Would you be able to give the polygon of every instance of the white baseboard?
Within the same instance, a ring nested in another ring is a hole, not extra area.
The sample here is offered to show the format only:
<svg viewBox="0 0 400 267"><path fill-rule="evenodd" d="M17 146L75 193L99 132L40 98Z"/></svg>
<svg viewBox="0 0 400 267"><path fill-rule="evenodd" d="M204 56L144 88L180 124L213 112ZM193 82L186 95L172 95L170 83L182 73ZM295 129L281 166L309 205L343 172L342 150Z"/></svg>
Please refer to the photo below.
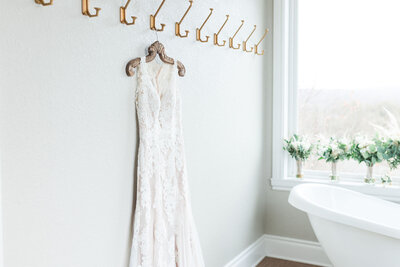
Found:
<svg viewBox="0 0 400 267"><path fill-rule="evenodd" d="M317 242L303 240L271 235L264 235L266 256L278 258L287 260L300 262L310 264L327 267L331 267L332 265L329 260L320 244Z"/></svg>
<svg viewBox="0 0 400 267"><path fill-rule="evenodd" d="M252 267L257 265L265 256L265 235L264 235L257 240L228 263L223 267Z"/></svg>
<svg viewBox="0 0 400 267"><path fill-rule="evenodd" d="M303 240L284 237L271 235L264 235L256 241L223 267L254 267L266 256L304 263L327 267L331 267L332 266L329 260L321 246L318 242L314 242Z"/></svg>

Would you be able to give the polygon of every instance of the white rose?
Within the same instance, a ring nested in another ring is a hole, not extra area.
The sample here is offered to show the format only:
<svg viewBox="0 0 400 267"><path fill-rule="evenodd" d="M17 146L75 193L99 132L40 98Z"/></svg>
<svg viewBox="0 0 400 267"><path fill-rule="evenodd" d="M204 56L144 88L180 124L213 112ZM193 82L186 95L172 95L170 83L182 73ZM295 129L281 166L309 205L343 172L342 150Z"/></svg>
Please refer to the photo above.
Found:
<svg viewBox="0 0 400 267"><path fill-rule="evenodd" d="M340 149L334 149L336 150L332 150L332 155L334 158L338 157L341 153L342 150Z"/></svg>
<svg viewBox="0 0 400 267"><path fill-rule="evenodd" d="M333 151L338 149L338 145L336 144L332 144L331 148L332 150Z"/></svg>
<svg viewBox="0 0 400 267"><path fill-rule="evenodd" d="M303 147L305 150L309 150L311 146L311 144L310 143L306 141L305 143L304 141Z"/></svg>

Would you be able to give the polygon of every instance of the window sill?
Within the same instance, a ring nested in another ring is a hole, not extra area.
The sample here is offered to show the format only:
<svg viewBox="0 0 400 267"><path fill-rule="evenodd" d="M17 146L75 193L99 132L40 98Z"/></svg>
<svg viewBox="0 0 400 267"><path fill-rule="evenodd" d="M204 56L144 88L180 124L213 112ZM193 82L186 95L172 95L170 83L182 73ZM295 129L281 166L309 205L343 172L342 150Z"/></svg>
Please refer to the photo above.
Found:
<svg viewBox="0 0 400 267"><path fill-rule="evenodd" d="M338 186L373 196L381 198L387 200L395 202L400 202L400 186L396 185L383 185L379 184L375 185L369 185L361 182L345 181L332 182L326 178L307 178L307 177L300 179L292 177L288 177L283 179L275 178L271 178L271 185L273 190L285 191L289 191L295 186L304 183L314 183L325 184L329 185Z"/></svg>

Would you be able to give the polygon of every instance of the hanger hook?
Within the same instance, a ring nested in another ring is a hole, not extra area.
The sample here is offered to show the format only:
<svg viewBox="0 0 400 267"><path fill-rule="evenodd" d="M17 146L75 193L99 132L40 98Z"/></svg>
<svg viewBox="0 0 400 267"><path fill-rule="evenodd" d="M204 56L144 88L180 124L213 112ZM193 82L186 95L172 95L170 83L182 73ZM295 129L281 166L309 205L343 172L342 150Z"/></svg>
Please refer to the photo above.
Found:
<svg viewBox="0 0 400 267"><path fill-rule="evenodd" d="M210 36L205 36L206 39L205 40L201 39L201 31L204 26L211 16L213 12L213 8L210 8L210 13L206 19L203 23L201 27L196 29L196 40L204 43L207 42L208 42Z"/></svg>
<svg viewBox="0 0 400 267"><path fill-rule="evenodd" d="M269 31L269 29L267 28L264 33L262 37L258 43L256 44L255 44L254 48L255 54L260 55L264 55L264 50L262 50L259 54L258 49L260 44L264 39L268 33Z"/></svg>
<svg viewBox="0 0 400 267"><path fill-rule="evenodd" d="M154 15L150 15L150 29L156 31L164 31L164 29L166 25L161 23L161 28L156 28L155 24L156 17L158 14L160 10L164 4L166 0L163 0L161 4L158 8L155 14Z"/></svg>
<svg viewBox="0 0 400 267"><path fill-rule="evenodd" d="M82 14L87 16L90 17L96 17L98 16L101 9L102 8L95 7L93 8L97 11L96 12L95 14L91 14L89 10L89 0L82 0Z"/></svg>
<svg viewBox="0 0 400 267"><path fill-rule="evenodd" d="M217 33L214 33L214 45L221 46L219 47L225 46L226 42L226 40L223 40L222 44L219 43L218 38L219 35L222 30L228 21L229 19L229 15L226 15L226 19L225 21Z"/></svg>
<svg viewBox="0 0 400 267"><path fill-rule="evenodd" d="M182 38L188 37L189 30L185 30L185 34L181 34L180 30L180 26L182 22L188 13L191 8L193 4L193 0L189 0L190 4L188 8L184 14L180 21L175 23L175 35Z"/></svg>
<svg viewBox="0 0 400 267"><path fill-rule="evenodd" d="M241 20L241 24L239 28L237 30L232 37L229 38L229 47L236 50L239 49L240 49L241 44L240 43L236 45L238 46L236 48L233 44L233 41L236 36L244 24L244 20Z"/></svg>
<svg viewBox="0 0 400 267"><path fill-rule="evenodd" d="M48 6L53 4L53 0L49 0L51 1L47 3L44 2L44 0L35 0L35 3L38 4L42 5L43 6Z"/></svg>
<svg viewBox="0 0 400 267"><path fill-rule="evenodd" d="M252 46L250 50L247 50L247 43L255 31L257 26L255 25L254 24L254 28L253 30L245 41L243 41L243 46L242 44L243 51L247 52L251 52L253 51L253 47Z"/></svg>
<svg viewBox="0 0 400 267"><path fill-rule="evenodd" d="M128 22L126 18L126 10L131 1L132 0L128 0L125 6L121 6L120 9L120 22L123 24L130 25L134 25L137 18L138 17L132 16L131 15L132 21L133 22Z"/></svg>

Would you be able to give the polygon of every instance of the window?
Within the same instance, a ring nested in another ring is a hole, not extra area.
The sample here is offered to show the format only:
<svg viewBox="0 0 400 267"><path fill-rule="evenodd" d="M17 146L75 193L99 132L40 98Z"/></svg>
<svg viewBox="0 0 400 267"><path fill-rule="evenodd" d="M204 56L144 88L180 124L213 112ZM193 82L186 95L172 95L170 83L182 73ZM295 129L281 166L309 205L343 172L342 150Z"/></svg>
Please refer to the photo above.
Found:
<svg viewBox="0 0 400 267"><path fill-rule="evenodd" d="M301 0L298 4L298 27L297 66L298 82L297 86L298 94L298 133L313 137L320 134L327 136L353 136L357 134L370 135L376 134L376 129L373 125L379 125L388 120L384 107L400 119L400 77L399 73L400 57L400 36L396 33L400 20L396 10L400 10L400 2L396 0L371 1L359 0ZM347 161L340 165L343 172L361 173L365 172L365 166L353 161ZM313 159L304 168L312 170L328 170L329 166L323 162ZM374 169L377 175L382 174L390 168L384 164L377 164Z"/></svg>
<svg viewBox="0 0 400 267"><path fill-rule="evenodd" d="M315 140L317 135L344 137L351 137L357 134L374 135L377 130L373 125L383 125L388 119L385 108L400 119L400 48L400 37L397 33L400 19L396 11L400 9L400 2L396 0L369 1L361 0L275 0L274 5L274 112L273 187L278 189L294 183L289 178L294 176L294 164L282 150L282 139L295 132L306 135ZM366 166L351 160L339 164L339 169L343 184L350 182L362 184L362 179L366 171ZM308 161L305 167L306 179L328 180L329 165L314 158ZM374 168L377 177L390 169L383 162ZM400 177L400 169L391 174Z"/></svg>

